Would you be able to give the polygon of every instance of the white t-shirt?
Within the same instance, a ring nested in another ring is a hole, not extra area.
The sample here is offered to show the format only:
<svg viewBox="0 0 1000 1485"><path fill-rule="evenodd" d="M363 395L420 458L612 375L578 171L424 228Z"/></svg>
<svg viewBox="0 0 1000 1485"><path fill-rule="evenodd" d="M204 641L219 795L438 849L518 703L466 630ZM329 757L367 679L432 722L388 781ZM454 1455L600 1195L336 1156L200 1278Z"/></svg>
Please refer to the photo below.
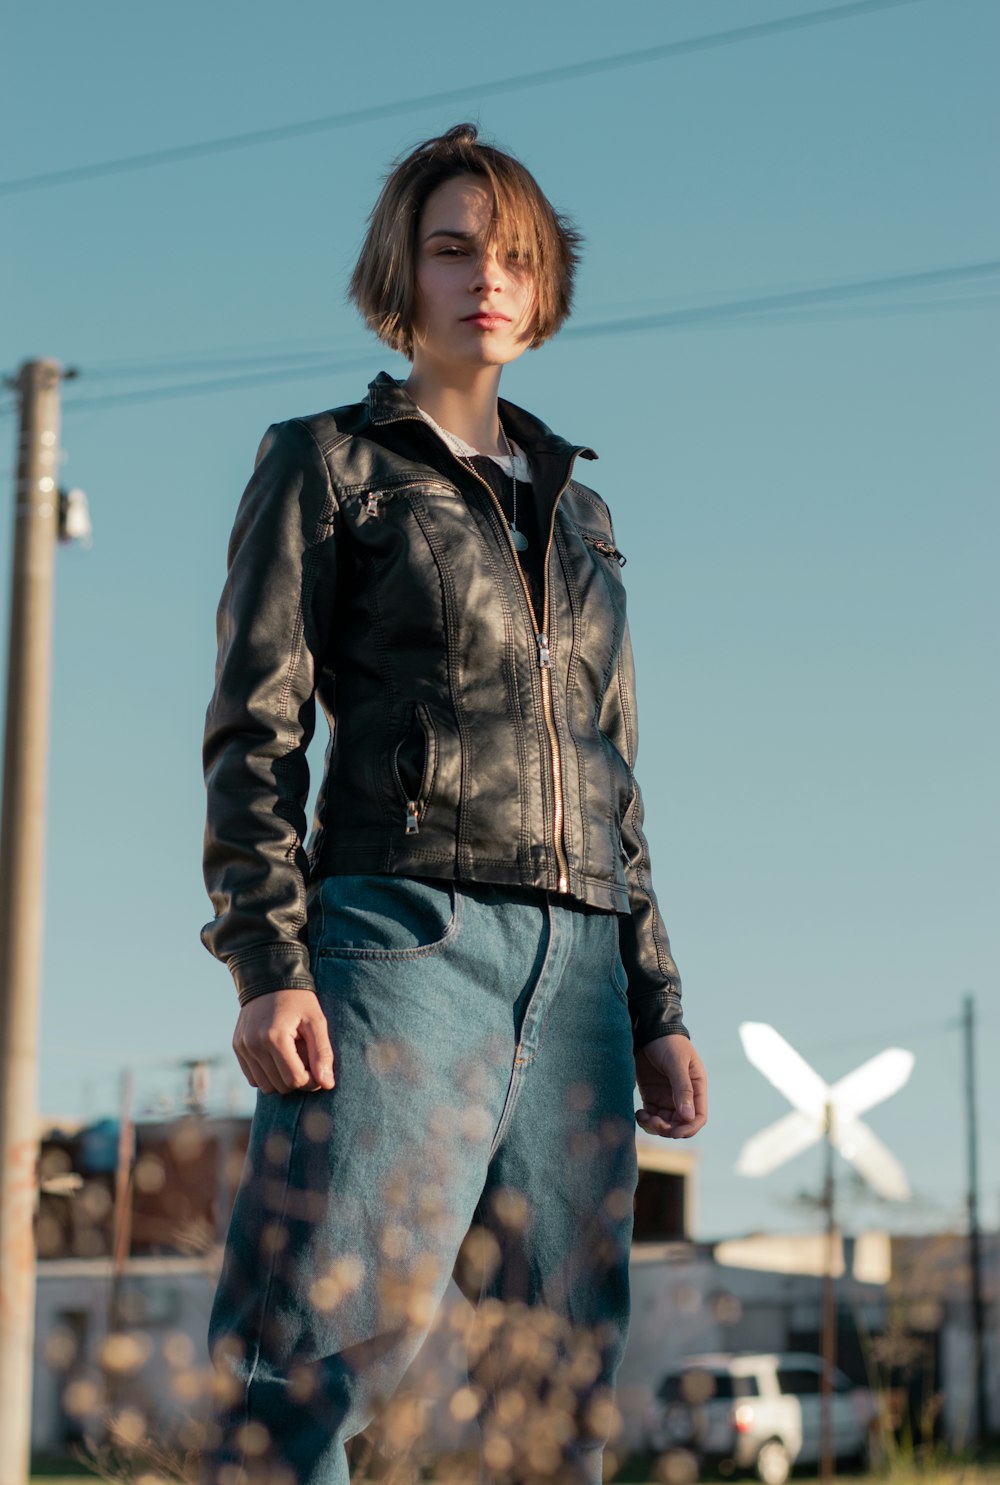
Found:
<svg viewBox="0 0 1000 1485"><path fill-rule="evenodd" d="M519 483L530 484L531 476L530 466L527 456L514 441L507 437L513 456L493 454L484 456L493 460L505 474L512 475ZM423 409L418 406L417 410L421 416L438 434L454 454L462 458L479 457L479 451L458 436L443 428Z"/></svg>

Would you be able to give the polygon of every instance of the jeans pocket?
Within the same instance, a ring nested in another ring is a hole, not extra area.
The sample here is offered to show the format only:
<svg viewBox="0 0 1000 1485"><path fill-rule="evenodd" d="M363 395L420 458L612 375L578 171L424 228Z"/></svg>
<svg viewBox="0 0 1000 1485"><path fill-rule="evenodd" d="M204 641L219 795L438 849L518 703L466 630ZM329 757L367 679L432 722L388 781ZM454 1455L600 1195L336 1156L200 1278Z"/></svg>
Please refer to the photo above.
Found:
<svg viewBox="0 0 1000 1485"><path fill-rule="evenodd" d="M616 946L612 961L611 974L611 984L614 992L623 1005L628 1006L628 982L620 952Z"/></svg>
<svg viewBox="0 0 1000 1485"><path fill-rule="evenodd" d="M462 899L453 881L388 875L334 875L323 878L319 888L318 940L313 946L320 959L410 959L428 956L441 951L457 933Z"/></svg>

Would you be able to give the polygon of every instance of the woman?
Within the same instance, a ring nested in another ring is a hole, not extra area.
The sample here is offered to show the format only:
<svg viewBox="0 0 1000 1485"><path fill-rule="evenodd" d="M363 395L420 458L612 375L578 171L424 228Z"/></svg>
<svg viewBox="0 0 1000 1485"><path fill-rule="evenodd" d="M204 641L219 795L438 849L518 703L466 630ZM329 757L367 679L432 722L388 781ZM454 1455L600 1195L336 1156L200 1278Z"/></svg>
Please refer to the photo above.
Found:
<svg viewBox="0 0 1000 1485"><path fill-rule="evenodd" d="M635 1177L634 1117L650 1133L686 1139L705 1124L705 1072L680 1018L679 980L652 889L636 781L634 682L618 550L606 504L574 476L576 460L597 458L497 395L502 367L552 336L569 312L579 238L522 165L461 125L418 146L386 177L349 289L374 333L413 363L405 382L380 373L362 402L270 427L236 517L218 619L219 655L203 750L208 801L204 875L216 914L201 937L233 973L241 1005L233 1049L258 1099L209 1331L219 1386L203 1480L338 1485L349 1478L344 1444L383 1408L427 1332L452 1272L478 1310L468 1345L470 1384L450 1401L454 1418L479 1417L487 1478L597 1480L613 1416L612 1387L628 1328L628 1261ZM311 837L306 848L307 764L318 696L332 731ZM390 1440L401 1448L416 1438L405 1410L388 1410Z"/></svg>

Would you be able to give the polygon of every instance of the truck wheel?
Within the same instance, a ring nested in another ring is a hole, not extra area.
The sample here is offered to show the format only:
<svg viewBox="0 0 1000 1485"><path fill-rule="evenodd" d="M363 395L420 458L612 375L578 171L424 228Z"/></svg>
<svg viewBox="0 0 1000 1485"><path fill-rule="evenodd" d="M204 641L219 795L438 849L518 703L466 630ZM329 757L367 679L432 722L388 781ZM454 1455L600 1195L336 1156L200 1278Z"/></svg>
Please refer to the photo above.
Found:
<svg viewBox="0 0 1000 1485"><path fill-rule="evenodd" d="M759 1449L755 1464L755 1472L762 1485L785 1485L791 1472L791 1462L787 1449L780 1439L772 1438L765 1441Z"/></svg>

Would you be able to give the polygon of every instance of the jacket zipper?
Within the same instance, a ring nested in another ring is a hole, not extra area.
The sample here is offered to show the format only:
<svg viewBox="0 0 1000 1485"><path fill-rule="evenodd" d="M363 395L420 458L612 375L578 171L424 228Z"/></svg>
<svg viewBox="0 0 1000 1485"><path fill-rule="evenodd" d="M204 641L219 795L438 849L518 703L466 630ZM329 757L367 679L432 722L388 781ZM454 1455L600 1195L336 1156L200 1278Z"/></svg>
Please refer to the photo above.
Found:
<svg viewBox="0 0 1000 1485"><path fill-rule="evenodd" d="M424 758L423 771L416 798L410 798L399 771L399 750L405 739L401 738L397 743L391 758L392 773L400 795L405 803L405 834L417 834L428 807L437 771L437 750L432 728L425 704L417 702L414 706L410 721L412 726L419 725L424 738Z"/></svg>
<svg viewBox="0 0 1000 1485"><path fill-rule="evenodd" d="M621 567L626 566L627 558L614 545L602 539L585 535L584 540L603 555L614 560Z"/></svg>
<svg viewBox="0 0 1000 1485"><path fill-rule="evenodd" d="M364 498L364 506L366 515L373 519L381 519L383 507L387 501L399 495L402 491L413 487L412 482L397 489L368 491ZM420 489L435 488L446 489L450 488L442 483L438 486L425 484L421 482Z"/></svg>
<svg viewBox="0 0 1000 1485"><path fill-rule="evenodd" d="M419 823L426 804L425 800L406 798L405 803L405 834L419 834ZM401 782L396 758L392 759L392 770L398 787L405 798L406 793Z"/></svg>
<svg viewBox="0 0 1000 1485"><path fill-rule="evenodd" d="M570 481L573 461L566 480L553 499L550 525L543 563L543 629L537 629L538 621L526 579L513 543L500 501L487 481L474 469L452 455L466 472L473 475L486 491L498 516L512 555L535 630L544 719L549 742L553 791L553 837L558 873L557 889L561 894L569 892L569 873L563 838L564 804L560 747L556 730L551 689L551 657L548 635L550 603L548 570L558 502ZM405 417L382 420L386 422L411 421L423 423L423 419L405 414ZM407 832L412 833L408 814Z"/></svg>
<svg viewBox="0 0 1000 1485"><path fill-rule="evenodd" d="M562 782L561 752L556 730L551 688L551 656L548 634L549 608L549 587L548 572L557 505L566 485L558 491L553 502L549 533L543 563L543 628L537 629L537 618L526 579L500 502L489 483L475 469L468 469L486 490L498 515L512 554L533 622L536 627L535 638L537 648L544 718L549 741L553 790L553 836L558 872L557 890L561 893L569 892L569 874L563 839L564 805Z"/></svg>

